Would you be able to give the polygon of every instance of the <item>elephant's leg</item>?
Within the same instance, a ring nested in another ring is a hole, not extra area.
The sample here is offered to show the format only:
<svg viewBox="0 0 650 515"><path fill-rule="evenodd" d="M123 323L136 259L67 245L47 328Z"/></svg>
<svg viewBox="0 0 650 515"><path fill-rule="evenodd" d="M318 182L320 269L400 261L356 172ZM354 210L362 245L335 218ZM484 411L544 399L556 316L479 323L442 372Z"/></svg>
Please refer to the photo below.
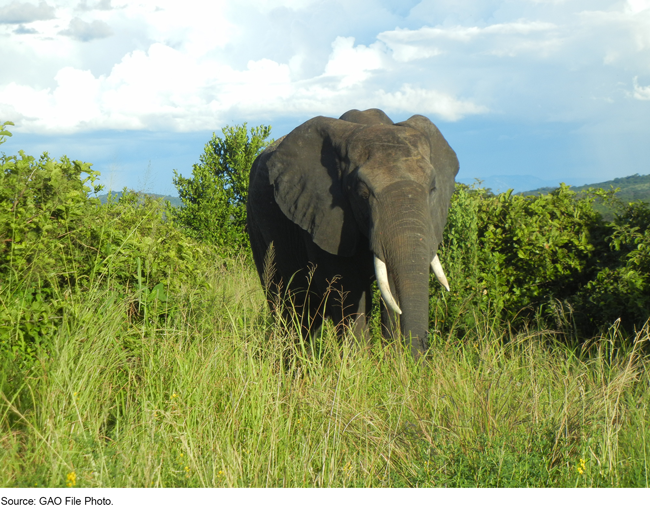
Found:
<svg viewBox="0 0 650 515"><path fill-rule="evenodd" d="M324 319L322 305L322 298L320 294L316 289L314 284L314 278L315 274L313 269L310 269L306 280L307 286L300 294L300 308L295 311L299 313L302 335L305 340L316 337L320 333ZM307 271L300 271L302 273Z"/></svg>
<svg viewBox="0 0 650 515"><path fill-rule="evenodd" d="M336 327L339 338L343 337L346 332L351 333L357 341L369 341L370 337L368 323L372 309L372 266L366 265L370 258L364 260L362 256L354 256L349 258L340 258L336 269L338 276L334 276L334 272L329 273L331 277L337 277L330 280L330 292L328 300L328 315L333 321Z"/></svg>
<svg viewBox="0 0 650 515"><path fill-rule="evenodd" d="M353 335L358 342L370 342L370 334L368 325L372 309L372 290L368 287L362 294L359 300L357 310L357 312L351 315L351 327Z"/></svg>
<svg viewBox="0 0 650 515"><path fill-rule="evenodd" d="M267 243L256 224L249 223L248 230L251 248L259 277L265 292L266 299L271 312L276 313L282 312L279 305L282 293L283 281L276 264L276 252L274 242Z"/></svg>
<svg viewBox="0 0 650 515"><path fill-rule="evenodd" d="M372 295L370 291L359 287L346 289L342 284L340 289L330 294L330 305L328 310L328 314L332 320L336 327L339 338L343 338L346 332L350 332L357 341L369 341L368 322L372 306Z"/></svg>
<svg viewBox="0 0 650 515"><path fill-rule="evenodd" d="M367 321L371 313L372 301L372 295L371 286L374 269L372 255L367 242L359 242L356 254L348 257L336 256L325 251L313 243L310 236L305 232L304 239L310 262L316 264L311 277L310 286L315 295L309 300L319 302L319 306L312 306L311 315L321 322L323 315L331 318L336 327L338 336L342 337L350 329L357 339L368 338Z"/></svg>

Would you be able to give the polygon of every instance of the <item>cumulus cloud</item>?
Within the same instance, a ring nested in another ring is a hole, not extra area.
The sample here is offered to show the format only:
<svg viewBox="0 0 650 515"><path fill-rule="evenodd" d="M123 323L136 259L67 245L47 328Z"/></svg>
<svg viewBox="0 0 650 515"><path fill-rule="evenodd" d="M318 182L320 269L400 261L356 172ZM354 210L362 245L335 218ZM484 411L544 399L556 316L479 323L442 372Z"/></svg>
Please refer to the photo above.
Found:
<svg viewBox="0 0 650 515"><path fill-rule="evenodd" d="M144 0L137 3L120 0L61 0L59 25L38 25L40 37L20 38L33 50L29 69L39 69L37 60L68 59L49 72L49 80L32 81L24 66L16 65L14 75L0 79L2 111L18 113L24 128L31 131L114 129L203 130L237 119L270 119L280 116L308 117L318 114L337 116L347 109L377 107L406 114L420 113L450 121L487 114L525 119L574 121L594 118L626 99L646 100L650 92L634 79L634 90L629 90L634 76L647 77L650 56L650 0L553 2L436 1L422 0L409 11L388 0L359 0L367 17L354 21L364 30L352 31L346 23L358 7L336 0L326 12L318 0L243 0L236 17L232 2L215 0L208 5L172 0ZM74 15L80 11L94 10L98 19L88 23ZM25 46L13 49L17 64L25 61ZM121 38L105 39L116 31ZM122 34L134 34L131 40L122 39ZM80 43L96 40L92 47Z"/></svg>
<svg viewBox="0 0 650 515"><path fill-rule="evenodd" d="M383 67L383 53L378 44L374 44L369 47L362 45L354 47L355 37L337 37L332 46L332 52L329 60L325 68L325 75L332 76L342 77L341 83L341 87L344 87L360 83L369 78L371 71L379 69Z"/></svg>
<svg viewBox="0 0 650 515"><path fill-rule="evenodd" d="M27 34L38 34L37 30L30 27L27 27L21 24L14 31L15 34L20 34L18 35Z"/></svg>
<svg viewBox="0 0 650 515"><path fill-rule="evenodd" d="M640 100L650 100L650 85L643 87L638 84L638 78L634 77L633 85L634 87L633 98Z"/></svg>
<svg viewBox="0 0 650 515"><path fill-rule="evenodd" d="M81 0L76 7L76 11L81 11L104 10L109 10L113 9L111 4L111 0L99 0L96 4L89 6L87 0Z"/></svg>
<svg viewBox="0 0 650 515"><path fill-rule="evenodd" d="M97 39L105 38L110 36L114 33L106 22L99 20L94 20L89 23L84 21L77 17L75 17L70 22L68 28L59 32L59 34L70 37L79 41L85 42Z"/></svg>
<svg viewBox="0 0 650 515"><path fill-rule="evenodd" d="M127 55L105 76L95 76L88 71L67 67L57 72L55 88L36 89L13 83L0 91L3 103L13 106L20 116L21 125L37 132L113 129L203 130L212 128L218 123L226 123L230 117L266 117L308 114L338 115L352 107L364 108L377 107L392 111L419 112L452 121L470 115L486 112L486 108L468 100L459 100L452 95L432 88L426 89L406 84L394 91L367 87L370 71L380 69L387 54L379 46L354 46L353 38L339 38L333 44L330 58L320 76L302 80L293 80L289 65L268 59L249 61L243 70L199 58L190 58L183 52L159 43L154 44L146 51L136 51Z"/></svg>
<svg viewBox="0 0 650 515"><path fill-rule="evenodd" d="M22 24L42 20L49 20L55 18L55 9L42 0L37 6L26 2L21 2L15 1L4 7L0 7L0 24Z"/></svg>
<svg viewBox="0 0 650 515"><path fill-rule="evenodd" d="M434 115L448 121L456 121L466 116L485 113L489 110L484 106L478 105L470 101L459 100L451 95L439 91L416 88L406 84L399 91L387 93L382 91L377 97L377 103L387 109L405 112L415 112L427 115Z"/></svg>
<svg viewBox="0 0 650 515"><path fill-rule="evenodd" d="M650 9L650 0L627 0L626 4L627 10L633 13L638 13L648 9Z"/></svg>
<svg viewBox="0 0 650 515"><path fill-rule="evenodd" d="M443 53L460 52L466 53L476 48L476 53L513 56L523 53L547 54L553 50L559 50L561 46L557 25L545 22L519 20L515 22L494 24L483 27L474 26L424 27L415 30L403 29L382 32L378 36L392 51L396 60L403 62L434 57Z"/></svg>

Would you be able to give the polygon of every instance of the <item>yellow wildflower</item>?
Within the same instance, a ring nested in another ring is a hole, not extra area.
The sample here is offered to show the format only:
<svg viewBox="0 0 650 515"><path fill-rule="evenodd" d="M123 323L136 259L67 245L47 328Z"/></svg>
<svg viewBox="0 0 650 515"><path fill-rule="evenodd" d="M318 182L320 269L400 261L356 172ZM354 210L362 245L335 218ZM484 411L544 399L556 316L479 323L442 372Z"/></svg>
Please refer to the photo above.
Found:
<svg viewBox="0 0 650 515"><path fill-rule="evenodd" d="M76 485L76 473L73 471L67 474L67 481L66 483L67 487L72 487Z"/></svg>

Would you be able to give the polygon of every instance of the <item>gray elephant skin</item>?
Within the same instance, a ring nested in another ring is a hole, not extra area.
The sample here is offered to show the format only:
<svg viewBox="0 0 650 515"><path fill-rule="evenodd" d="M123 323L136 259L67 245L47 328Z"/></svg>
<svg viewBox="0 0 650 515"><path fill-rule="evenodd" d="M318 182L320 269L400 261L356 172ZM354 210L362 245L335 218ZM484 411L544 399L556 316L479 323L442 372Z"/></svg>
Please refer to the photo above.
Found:
<svg viewBox="0 0 650 515"><path fill-rule="evenodd" d="M300 322L304 337L315 334L325 317L331 317L341 335L347 327L358 338L367 337L367 324L372 308L372 283L377 280L382 297L382 324L384 337L401 336L409 343L416 359L426 352L428 332L429 270L430 266L443 285L449 289L437 256L459 167L457 156L434 124L425 116L415 115L403 122L395 123L381 110L370 109L365 111L350 110L338 119L320 116L307 121L273 144L257 157L251 169L247 211L249 236L256 266L272 310L280 297L284 300L284 317Z"/></svg>

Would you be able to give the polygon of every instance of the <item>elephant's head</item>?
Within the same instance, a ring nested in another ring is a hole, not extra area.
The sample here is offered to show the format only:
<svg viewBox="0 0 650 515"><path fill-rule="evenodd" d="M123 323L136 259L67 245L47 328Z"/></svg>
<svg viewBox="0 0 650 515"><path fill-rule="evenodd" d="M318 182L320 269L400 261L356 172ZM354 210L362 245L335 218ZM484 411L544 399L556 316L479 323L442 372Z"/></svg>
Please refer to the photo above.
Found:
<svg viewBox="0 0 650 515"><path fill-rule="evenodd" d="M320 117L309 120L285 137L268 163L269 179L274 186L276 202L287 217L311 235L314 243L331 254L346 256L356 255L358 244L369 245L374 257L376 275L383 299L391 310L401 315L401 330L405 337L410 337L415 355L425 350L428 324L428 270L431 265L439 279L448 288L436 255L442 236L459 166L456 155L433 123L425 117L417 115L395 125L382 111L374 109L366 111L349 111L339 119Z"/></svg>

